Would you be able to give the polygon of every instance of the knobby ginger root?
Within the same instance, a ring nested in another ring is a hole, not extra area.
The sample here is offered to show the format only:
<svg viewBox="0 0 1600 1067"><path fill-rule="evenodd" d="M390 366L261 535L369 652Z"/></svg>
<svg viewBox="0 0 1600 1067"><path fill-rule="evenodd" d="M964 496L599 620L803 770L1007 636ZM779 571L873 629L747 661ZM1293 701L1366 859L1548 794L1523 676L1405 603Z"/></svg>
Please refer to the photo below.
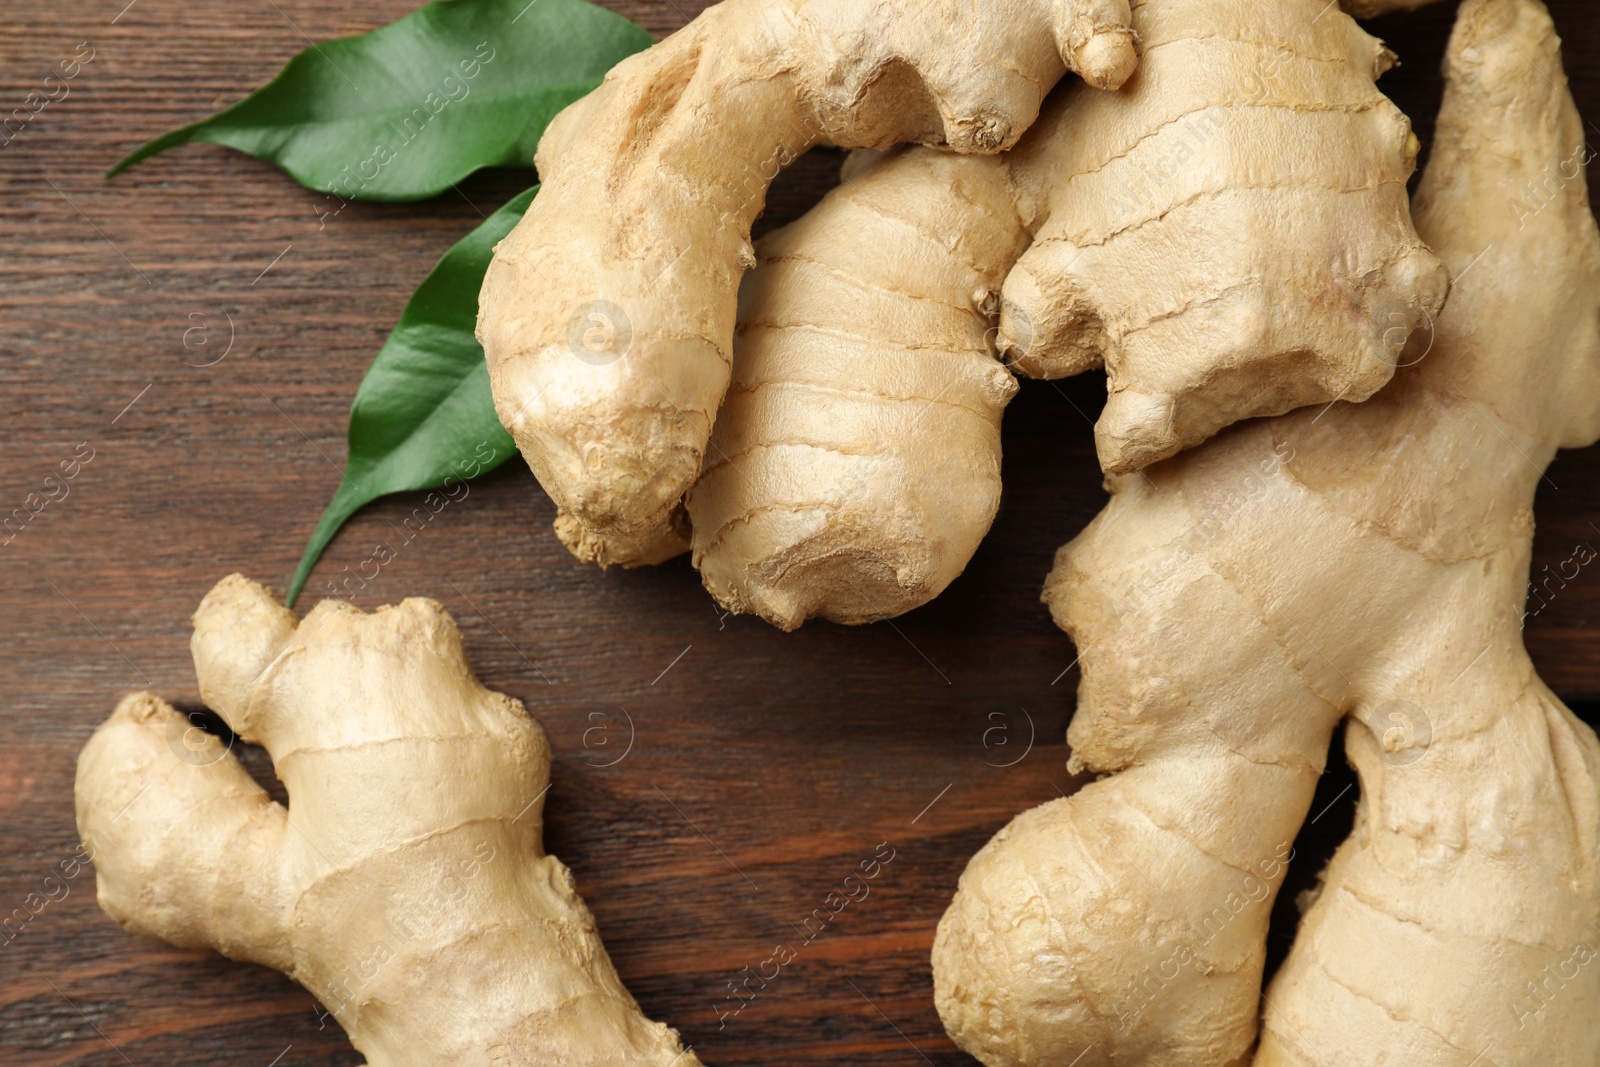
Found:
<svg viewBox="0 0 1600 1067"><path fill-rule="evenodd" d="M1120 86L1136 62L1125 0L723 0L665 41L617 66L599 89L563 112L545 133L536 160L543 187L522 221L498 248L482 288L478 334L485 348L498 414L559 510L558 534L578 556L601 563L653 563L684 550L681 501L699 471L711 425L728 383L739 277L754 262L748 236L774 174L823 137L841 146L883 148L906 140L947 145L960 152L993 153L1010 146L1035 118L1044 95L1069 67L1104 88Z"/></svg>
<svg viewBox="0 0 1600 1067"><path fill-rule="evenodd" d="M598 1067L698 1067L671 1029L646 1019L617 976L566 867L542 850L542 806L551 756L543 733L514 699L486 690L471 673L452 618L432 600L412 599L369 615L336 601L323 601L299 623L260 586L234 574L211 590L195 615L192 646L202 697L243 739L264 744L291 798L288 809L270 800L227 749L154 695L130 694L95 733L79 758L76 786L77 825L95 863L101 908L133 933L273 967L300 982L335 1016L373 1067L528 1064Z"/></svg>
<svg viewBox="0 0 1600 1067"><path fill-rule="evenodd" d="M999 348L1023 373L1044 377L1069 375L1105 363L1109 398L1096 426L1096 449L1107 472L1134 471L1202 441L1232 422L1341 398L1360 402L1390 380L1405 339L1443 305L1448 276L1411 225L1405 192L1418 147L1407 120L1374 85L1395 57L1347 17L1316 0L1256 4L1230 0L1146 0L1134 14L1146 58L1134 80L1119 94L1070 94L1013 156L1013 177L1034 243L1008 276L1002 294Z"/></svg>
<svg viewBox="0 0 1600 1067"><path fill-rule="evenodd" d="M1087 530L1060 551L1044 597L1082 652L1081 702L1070 731L1073 768L1110 776L1017 818L973 859L936 937L933 959L938 1008L954 1039L990 1066L1037 1064L1304 1067L1401 1063L1411 1067L1542 1067L1600 1063L1600 879L1600 743L1537 678L1521 640L1536 488L1558 448L1589 446L1600 436L1600 242L1581 169L1589 157L1548 14L1536 0L1478 0L1463 5L1446 59L1447 88L1432 160L1414 205L1419 231L1457 275L1435 335L1416 338L1393 385L1365 404L1340 403L1238 428L1179 459L1113 481L1114 499ZM1268 916L1336 728L1345 720L1345 749L1362 782L1354 832L1323 873L1290 955L1263 1000L1260 990Z"/></svg>
<svg viewBox="0 0 1600 1067"><path fill-rule="evenodd" d="M704 470L686 502L693 529L694 561L708 590L729 610L758 613L786 630L814 615L854 624L897 615L934 597L962 571L990 525L1000 501L1000 413L1016 391L1015 379L993 356L986 335L1001 282L1026 243L1000 159L918 151L866 166L802 219L762 240L760 265L746 284L731 387L713 434Z"/></svg>
<svg viewBox="0 0 1600 1067"><path fill-rule="evenodd" d="M1394 57L1347 17L1318 0L1145 0L1132 13L1145 53L1139 70L1118 94L1062 86L1017 149L999 160L906 149L860 169L800 221L764 239L746 286L730 390L713 433L703 475L688 498L696 565L719 602L791 629L812 614L852 623L895 615L936 596L967 564L994 516L999 494L1000 414L1012 391L994 361L996 334L1006 360L1028 375L1057 378L1106 363L1111 395L1095 434L1107 470L1131 470L1196 442L1237 420L1338 398L1362 400L1390 379L1406 337L1440 309L1447 274L1412 229L1405 189L1417 152L1408 121L1373 84Z"/></svg>

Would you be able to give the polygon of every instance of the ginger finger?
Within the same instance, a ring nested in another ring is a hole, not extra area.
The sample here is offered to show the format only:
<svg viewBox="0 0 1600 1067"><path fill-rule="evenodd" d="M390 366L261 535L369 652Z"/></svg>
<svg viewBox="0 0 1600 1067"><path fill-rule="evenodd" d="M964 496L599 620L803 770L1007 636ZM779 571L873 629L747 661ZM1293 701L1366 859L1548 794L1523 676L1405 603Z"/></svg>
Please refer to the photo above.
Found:
<svg viewBox="0 0 1600 1067"><path fill-rule="evenodd" d="M837 622L862 623L898 615L936 596L963 569L993 520L1000 497L999 415L1017 389L1012 377L992 356L985 334L1005 271L1027 238L1010 198L1004 163L996 158L902 151L860 170L805 217L761 242L761 264L745 288L732 385L711 441L707 464L686 503L693 527L694 562L711 594L729 610L756 613L786 630L817 614Z"/></svg>
<svg viewBox="0 0 1600 1067"><path fill-rule="evenodd" d="M999 343L1006 360L1031 377L1062 377L1105 363L1109 398L1095 429L1101 468L1111 473L1134 471L1197 443L1233 422L1333 400L1364 400L1390 379L1407 336L1438 312L1447 291L1446 273L1411 226L1405 195L1418 147L1407 120L1374 85L1395 57L1349 18L1314 0L1260 5L1228 0L1149 0L1134 11L1146 59L1121 94L1065 92L1010 158L1033 242L1004 283Z"/></svg>

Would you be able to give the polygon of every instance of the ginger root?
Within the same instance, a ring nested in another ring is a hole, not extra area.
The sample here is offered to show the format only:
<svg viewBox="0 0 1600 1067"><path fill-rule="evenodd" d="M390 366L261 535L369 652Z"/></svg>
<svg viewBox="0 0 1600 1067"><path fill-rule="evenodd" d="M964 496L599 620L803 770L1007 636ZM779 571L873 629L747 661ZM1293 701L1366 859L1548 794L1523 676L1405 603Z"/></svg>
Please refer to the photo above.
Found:
<svg viewBox="0 0 1600 1067"><path fill-rule="evenodd" d="M857 623L896 615L936 596L965 567L994 517L1000 493L1000 416L1013 391L994 355L1030 376L1058 378L1106 363L1110 398L1095 435L1106 470L1135 470L1240 420L1340 398L1363 400L1390 379L1407 337L1441 308L1447 275L1413 230L1405 194L1417 147L1408 122L1373 84L1394 58L1349 18L1318 0L1146 0L1132 14L1145 53L1140 68L1118 94L1062 85L1017 149L998 160L910 148L861 166L801 220L765 238L745 288L729 395L717 419L703 473L687 500L695 562L712 594L728 609L755 612L788 630L814 615Z"/></svg>
<svg viewBox="0 0 1600 1067"><path fill-rule="evenodd" d="M1600 742L1538 679L1521 641L1536 488L1558 448L1587 446L1600 438L1600 236L1587 201L1585 132L1561 73L1558 38L1538 0L1475 0L1462 6L1446 59L1446 90L1433 156L1414 205L1419 232L1455 271L1454 293L1433 334L1416 337L1394 384L1366 404L1339 403L1237 428L1176 460L1112 481L1114 497L1092 526L1060 551L1043 597L1083 654L1079 707L1069 732L1073 769L1109 776L1016 818L971 861L937 935L933 956L937 1004L952 1038L987 1064L1168 1065L1523 1067L1600 1063L1600 965ZM1354 830L1322 875L1289 956L1264 998L1260 990L1269 913L1336 728L1362 785Z"/></svg>
<svg viewBox="0 0 1600 1067"><path fill-rule="evenodd" d="M1007 269L1026 246L1002 160L922 150L867 164L799 221L768 236L760 245L761 264L746 282L730 390L712 436L705 468L686 501L692 524L693 561L710 593L730 611L754 612L787 631L816 616L859 624L900 614L939 594L963 570L994 518L1000 499L1000 417L1017 388L1012 375L992 356L990 317Z"/></svg>
<svg viewBox="0 0 1600 1067"><path fill-rule="evenodd" d="M729 379L738 278L754 262L748 236L773 176L803 151L825 138L840 146L880 148L907 141L946 145L960 152L994 153L1010 146L1033 121L1045 95L1069 67L1103 88L1120 86L1136 64L1127 0L981 0L964 4L918 0L723 0L666 40L616 66L601 87L563 112L547 130L535 158L543 189L518 226L500 245L482 287L478 335L485 348L498 415L560 511L557 533L579 557L605 565L659 562L685 548L680 503L696 476Z"/></svg>
<svg viewBox="0 0 1600 1067"><path fill-rule="evenodd" d="M243 739L264 744L292 800L288 809L272 801L223 745L151 693L130 694L91 738L78 760L76 820L96 866L99 902L107 913L133 933L272 967L302 983L334 1015L373 1067L528 1064L598 1067L698 1067L671 1029L646 1019L618 978L566 867L542 850L542 806L551 758L543 732L514 699L486 690L471 673L452 618L432 600L412 599L369 615L337 601L323 601L299 623L260 586L234 574L208 593L195 615L192 648L202 697Z"/></svg>

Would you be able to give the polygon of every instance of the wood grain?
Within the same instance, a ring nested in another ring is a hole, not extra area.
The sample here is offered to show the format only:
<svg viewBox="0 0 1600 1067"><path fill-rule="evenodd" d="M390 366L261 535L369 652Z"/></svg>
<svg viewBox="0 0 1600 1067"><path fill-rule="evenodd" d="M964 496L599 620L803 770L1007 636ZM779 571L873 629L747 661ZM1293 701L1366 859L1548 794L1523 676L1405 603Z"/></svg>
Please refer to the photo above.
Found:
<svg viewBox="0 0 1600 1067"><path fill-rule="evenodd" d="M547 727L558 755L548 811L551 849L574 868L622 974L650 1014L678 1026L709 1065L970 1063L945 1039L933 1008L927 949L966 858L1015 813L1066 790L1064 731L1072 707L1074 651L1036 599L1053 554L1102 504L1089 429L1103 384L1092 380L1027 387L1005 419L1007 497L995 529L964 576L935 604L892 623L851 630L818 623L786 636L755 620L721 616L684 560L652 571L600 573L574 563L550 534L551 507L521 464L508 465L445 510L354 598L366 608L407 595L432 595L456 614L481 677L524 700ZM0 749L0 916L23 904L77 847L70 792L76 751L125 690L150 687L185 707L199 707L187 647L189 614L215 579L236 568L282 588L338 475L347 407L364 370L413 288L448 245L530 180L527 172L484 172L427 204L353 207L320 224L324 201L259 162L214 146L185 146L106 184L105 168L141 141L240 98L310 41L367 30L404 14L407 0L272 0L203 5L150 0L4 1L0 111L17 104L85 40L96 52L69 88L0 153L0 375L8 403L0 429L0 512L18 505L82 441L95 452L69 489L0 551L0 689L9 739ZM0 1062L31 1065L354 1064L360 1060L302 990L270 971L131 939L98 911L87 872L0 947ZM1600 707L1600 577L1586 571L1528 625L1529 645L1547 682L1582 711ZM765 958L880 841L898 850L872 890L735 1017L718 1022L736 972ZM1577 541L1600 541L1600 474L1590 453L1563 456L1541 496L1536 567L1565 559ZM1407 63L1384 82L1426 138L1440 91L1436 73L1452 4L1378 25ZM400 497L368 509L336 541L307 591L314 595L386 540L417 501ZM1580 0L1557 0L1581 107L1600 118L1600 12ZM839 155L821 150L783 176L763 226L794 217L831 182ZM692 0L630 0L613 4L660 35L679 27L702 6ZM1348 827L1353 796L1330 774L1326 828Z"/></svg>

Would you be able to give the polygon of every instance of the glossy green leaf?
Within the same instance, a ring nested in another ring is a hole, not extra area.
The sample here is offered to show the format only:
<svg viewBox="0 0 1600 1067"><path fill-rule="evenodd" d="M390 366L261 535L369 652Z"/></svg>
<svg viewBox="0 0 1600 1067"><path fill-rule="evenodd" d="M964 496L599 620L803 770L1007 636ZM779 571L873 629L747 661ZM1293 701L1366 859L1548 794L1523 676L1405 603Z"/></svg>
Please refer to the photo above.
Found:
<svg viewBox="0 0 1600 1067"><path fill-rule="evenodd" d="M456 499L452 486L493 469L517 451L495 414L483 350L474 336L478 294L495 245L518 223L537 191L537 186L517 196L450 249L418 288L358 388L349 421L347 467L339 488L316 526L291 582L286 604L292 607L319 556L345 521L366 503L389 493L446 487L445 501Z"/></svg>
<svg viewBox="0 0 1600 1067"><path fill-rule="evenodd" d="M325 42L297 54L272 82L223 112L150 141L116 165L108 177L168 148L197 140L225 145L278 165L302 185L346 199L403 200L433 196L480 167L500 165L530 166L537 142L550 120L566 105L591 91L616 62L653 44L650 34L629 20L583 0L436 0L394 23L364 35Z"/></svg>

